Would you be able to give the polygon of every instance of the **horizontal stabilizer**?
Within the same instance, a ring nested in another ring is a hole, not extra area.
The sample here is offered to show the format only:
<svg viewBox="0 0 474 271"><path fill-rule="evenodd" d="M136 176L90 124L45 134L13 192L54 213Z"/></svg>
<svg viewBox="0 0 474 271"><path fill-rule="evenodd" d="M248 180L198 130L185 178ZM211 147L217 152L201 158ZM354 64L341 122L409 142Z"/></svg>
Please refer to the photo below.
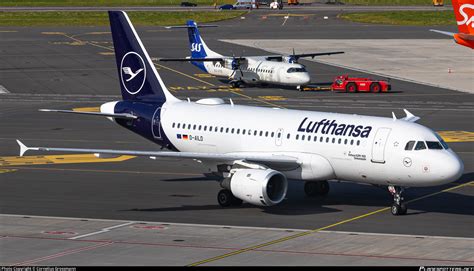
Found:
<svg viewBox="0 0 474 271"><path fill-rule="evenodd" d="M430 31L446 35L451 36L452 36L456 33L444 31L432 29L430 29Z"/></svg>
<svg viewBox="0 0 474 271"><path fill-rule="evenodd" d="M124 119L135 119L138 117L136 116L131 114L125 113L116 113L112 114L112 113L92 112L77 111L67 110L46 109L45 109L39 109L39 111L44 112L50 112L69 113L76 114L91 115L109 117Z"/></svg>
<svg viewBox="0 0 474 271"><path fill-rule="evenodd" d="M214 27L218 27L218 25L181 25L179 26L165 26L166 29L171 29L188 28L203 28Z"/></svg>

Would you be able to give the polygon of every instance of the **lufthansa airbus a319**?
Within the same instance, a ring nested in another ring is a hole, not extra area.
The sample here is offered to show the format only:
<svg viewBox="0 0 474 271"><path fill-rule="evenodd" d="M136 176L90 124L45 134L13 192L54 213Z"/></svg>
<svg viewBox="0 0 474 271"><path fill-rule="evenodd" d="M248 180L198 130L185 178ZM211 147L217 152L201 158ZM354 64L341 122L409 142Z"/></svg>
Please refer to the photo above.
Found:
<svg viewBox="0 0 474 271"><path fill-rule="evenodd" d="M309 196L326 195L329 191L329 180L342 180L388 187L394 198L391 212L395 215L406 214L407 208L402 197L402 191L408 187L423 187L440 185L456 181L463 173L463 164L460 159L433 130L416 123L419 118L405 110L406 117L398 119L394 115L390 118L358 115L245 106L226 103L221 98L207 98L196 101L178 99L169 92L159 75L126 13L121 11L110 11L109 15L122 96L123 100L104 103L100 108L100 112L82 112L48 109L42 111L50 111L103 116L161 146L163 151L148 151L39 147L28 147L18 140L21 156L28 150L43 151L93 153L101 155L131 155L148 157L154 159L165 157L196 160L206 165L209 171L204 173L217 175L222 188L217 197L220 206L240 205L244 202L259 206L269 206L278 204L284 200L287 192L288 181L305 181L305 193Z"/></svg>

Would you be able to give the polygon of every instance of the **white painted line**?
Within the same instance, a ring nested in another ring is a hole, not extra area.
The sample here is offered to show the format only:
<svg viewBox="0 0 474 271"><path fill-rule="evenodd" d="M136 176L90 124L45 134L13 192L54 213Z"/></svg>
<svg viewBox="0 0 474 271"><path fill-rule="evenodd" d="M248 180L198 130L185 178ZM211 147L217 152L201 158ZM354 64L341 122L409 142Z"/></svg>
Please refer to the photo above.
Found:
<svg viewBox="0 0 474 271"><path fill-rule="evenodd" d="M73 240L82 238L87 237L104 233L108 232L111 230L122 227L127 226L132 224L136 224L136 222L132 221L125 223L109 227L102 229L102 230L90 233L77 236L69 238L69 239Z"/></svg>
<svg viewBox="0 0 474 271"><path fill-rule="evenodd" d="M6 94L11 93L2 85L0 85L0 94Z"/></svg>
<svg viewBox="0 0 474 271"><path fill-rule="evenodd" d="M112 222L123 223L118 225L105 228L99 231L70 238L68 239L76 239L109 231L109 230L129 225L143 223L176 226L199 227L226 228L240 229L281 231L304 232L310 231L312 229L302 229L280 228L254 227L248 226L239 226L221 225L203 224L181 223L160 222L152 221L132 221L124 220L102 219L71 217L43 216L26 215L6 214L0 214L0 217L16 217L21 218L25 217L43 219L73 220L79 221L84 220L100 222ZM357 232L346 231L336 231L322 230L317 233L335 233L342 234L365 235L387 236L413 238L424 238L447 239L474 241L474 238L466 237L437 236L423 235L398 234L388 233Z"/></svg>

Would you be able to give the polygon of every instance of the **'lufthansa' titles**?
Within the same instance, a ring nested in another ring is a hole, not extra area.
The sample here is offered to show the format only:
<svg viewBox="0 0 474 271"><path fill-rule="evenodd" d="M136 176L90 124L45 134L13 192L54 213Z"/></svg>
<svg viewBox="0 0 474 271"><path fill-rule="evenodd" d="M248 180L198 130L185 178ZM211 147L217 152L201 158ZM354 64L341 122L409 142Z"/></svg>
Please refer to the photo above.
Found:
<svg viewBox="0 0 474 271"><path fill-rule="evenodd" d="M334 120L330 120L324 119L318 122L314 121L308 121L308 117L303 119L298 128L298 132L314 133L318 133L326 135L330 135L347 136L355 137L368 138L372 128L371 126L356 125L348 124L339 124Z"/></svg>

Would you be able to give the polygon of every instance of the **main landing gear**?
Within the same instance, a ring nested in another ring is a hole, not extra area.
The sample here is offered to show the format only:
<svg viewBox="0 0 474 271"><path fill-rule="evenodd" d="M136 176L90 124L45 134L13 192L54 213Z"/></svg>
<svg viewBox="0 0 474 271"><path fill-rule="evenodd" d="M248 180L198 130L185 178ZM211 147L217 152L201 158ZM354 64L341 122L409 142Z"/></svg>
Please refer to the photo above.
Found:
<svg viewBox="0 0 474 271"><path fill-rule="evenodd" d="M231 81L230 84L232 88L238 88L244 85L243 81L239 81L235 80L236 81Z"/></svg>
<svg viewBox="0 0 474 271"><path fill-rule="evenodd" d="M305 182L304 189L305 193L308 197L325 196L328 194L330 189L328 181L319 181L315 182L307 181L309 182Z"/></svg>
<svg viewBox="0 0 474 271"><path fill-rule="evenodd" d="M243 201L242 200L235 197L230 190L226 189L223 189L218 192L217 199L220 206L225 207L234 206L238 206L242 205Z"/></svg>
<svg viewBox="0 0 474 271"><path fill-rule="evenodd" d="M393 195L394 199L394 203L392 205L391 209L391 213L394 215L405 215L407 212L407 207L405 203L403 203L403 198L401 195L404 190L402 187L394 186L389 186L388 188L389 192Z"/></svg>

